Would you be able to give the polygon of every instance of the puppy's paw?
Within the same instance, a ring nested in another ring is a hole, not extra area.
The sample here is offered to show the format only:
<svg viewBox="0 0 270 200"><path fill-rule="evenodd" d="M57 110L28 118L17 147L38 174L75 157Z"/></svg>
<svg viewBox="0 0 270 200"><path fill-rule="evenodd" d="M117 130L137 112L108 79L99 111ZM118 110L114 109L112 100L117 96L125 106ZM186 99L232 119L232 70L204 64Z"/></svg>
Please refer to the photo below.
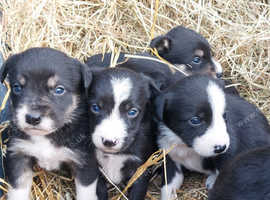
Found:
<svg viewBox="0 0 270 200"><path fill-rule="evenodd" d="M211 190L213 187L215 182L218 175L219 174L212 174L211 176L210 174L206 180L206 184L205 182L207 190Z"/></svg>

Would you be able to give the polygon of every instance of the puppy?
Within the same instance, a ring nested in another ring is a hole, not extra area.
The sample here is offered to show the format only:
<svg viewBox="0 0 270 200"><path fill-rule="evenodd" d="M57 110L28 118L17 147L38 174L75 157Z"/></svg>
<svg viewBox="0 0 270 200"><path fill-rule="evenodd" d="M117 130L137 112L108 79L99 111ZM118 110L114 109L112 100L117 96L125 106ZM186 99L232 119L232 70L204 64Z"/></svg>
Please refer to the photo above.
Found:
<svg viewBox="0 0 270 200"><path fill-rule="evenodd" d="M270 174L270 147L265 148L260 148L241 154L235 158L232 162L228 163L221 171L214 185L212 190L209 191L209 200L253 200L255 199L266 200L270 199L270 182L269 178Z"/></svg>
<svg viewBox="0 0 270 200"><path fill-rule="evenodd" d="M215 78L222 78L223 70L220 64L216 61L212 55L211 47L207 40L203 36L196 32L190 29L186 28L182 26L177 26L164 35L159 36L153 39L150 44L150 48L156 48L160 56L171 63L180 68L188 75L201 74L206 74L211 76ZM226 93L237 95L239 94L235 87L229 87L225 89ZM179 80L184 78L183 73L176 72L175 75L174 80ZM230 85L232 83L229 81L225 81L226 85Z"/></svg>
<svg viewBox="0 0 270 200"><path fill-rule="evenodd" d="M87 93L89 115L91 119L89 123L92 140L95 147L95 152L101 169L110 179L113 183L118 184L128 181L140 165L142 165L157 148L155 144L156 139L154 134L156 125L152 119L153 112L152 107L152 99L159 91L151 80L147 77L131 70L120 68L107 68L107 69L95 71L91 70L87 73L93 73L93 79ZM133 185L129 192L128 197L129 200L143 200L147 190L148 183L151 173L145 172Z"/></svg>
<svg viewBox="0 0 270 200"><path fill-rule="evenodd" d="M156 101L157 115L160 120L158 143L160 148L167 149L174 145L177 145L169 154L167 162L167 169L168 187L163 186L161 192L162 199L172 198L176 189L180 187L183 181L183 174L181 170L181 165L188 169L207 174L209 175L206 184L208 188L211 188L219 171L226 162L240 153L256 147L265 146L270 144L270 129L267 121L263 114L253 105L249 103L240 97L235 95L226 94L223 89L224 85L220 84L219 80L210 78L209 76L198 75L194 75L181 80L157 97ZM168 188L168 195L165 188Z"/></svg>
<svg viewBox="0 0 270 200"><path fill-rule="evenodd" d="M6 168L6 173L11 187L8 192L7 197L8 200L29 200L33 174L32 168L36 164L47 170L56 170L60 168L62 164L67 164L74 172L77 196L77 200L98 199L96 190L97 186L98 165L93 150L89 144L88 129L89 129L86 99L84 92L84 87L82 79L82 74L85 66L78 61L69 57L63 53L49 48L33 48L12 56L4 63L0 73L2 83L8 73L12 90L11 91L12 111L11 134L7 147ZM89 79L92 77L84 77Z"/></svg>
<svg viewBox="0 0 270 200"><path fill-rule="evenodd" d="M185 70L187 74L206 74L210 75L214 77L221 78L223 70L220 64L215 60L211 54L211 48L207 40L203 36L192 30L181 26L177 26L164 35L159 36L153 39L150 44L150 48L156 48L160 56L166 60L173 64L178 65L184 64L183 70Z"/></svg>

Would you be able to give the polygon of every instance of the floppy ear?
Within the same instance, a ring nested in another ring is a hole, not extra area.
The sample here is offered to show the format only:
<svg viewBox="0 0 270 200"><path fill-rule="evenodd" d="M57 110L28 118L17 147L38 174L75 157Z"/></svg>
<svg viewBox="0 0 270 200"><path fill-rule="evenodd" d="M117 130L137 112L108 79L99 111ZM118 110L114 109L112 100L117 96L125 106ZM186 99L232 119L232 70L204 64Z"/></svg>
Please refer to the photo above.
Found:
<svg viewBox="0 0 270 200"><path fill-rule="evenodd" d="M81 66L81 70L82 78L83 86L86 92L87 92L89 87L90 87L92 80L93 77L92 72L90 68L90 67L85 64L81 63L80 68Z"/></svg>
<svg viewBox="0 0 270 200"><path fill-rule="evenodd" d="M161 56L169 52L171 48L171 39L166 36L159 36L155 38L151 41L150 46L152 48L156 48L158 52Z"/></svg>
<svg viewBox="0 0 270 200"><path fill-rule="evenodd" d="M143 77L143 79L148 83L150 91L150 94L148 94L148 98L153 99L161 93L159 85L157 85L157 83L150 77L142 73L139 74Z"/></svg>
<svg viewBox="0 0 270 200"><path fill-rule="evenodd" d="M163 119L164 110L166 106L167 100L165 95L163 94L161 94L155 98L154 103L155 110L155 114L158 120L162 121Z"/></svg>
<svg viewBox="0 0 270 200"><path fill-rule="evenodd" d="M1 67L0 72L0 77L1 83L3 83L11 67L15 65L18 59L18 55L17 54L13 54L15 55L10 56L3 64Z"/></svg>

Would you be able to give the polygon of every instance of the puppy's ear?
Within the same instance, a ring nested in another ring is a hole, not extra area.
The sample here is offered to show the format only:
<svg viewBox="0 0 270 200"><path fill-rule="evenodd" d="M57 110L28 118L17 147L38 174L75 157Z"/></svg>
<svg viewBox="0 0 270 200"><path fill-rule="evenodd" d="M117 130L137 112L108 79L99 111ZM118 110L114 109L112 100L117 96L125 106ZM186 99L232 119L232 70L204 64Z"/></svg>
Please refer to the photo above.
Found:
<svg viewBox="0 0 270 200"><path fill-rule="evenodd" d="M159 36L155 38L151 41L150 46L152 48L156 48L160 56L161 56L167 53L171 50L171 43L172 43L171 39L166 36Z"/></svg>
<svg viewBox="0 0 270 200"><path fill-rule="evenodd" d="M163 120L164 110L166 106L167 102L166 96L164 94L160 94L160 95L156 97L154 102L155 114L158 120L162 121Z"/></svg>
<svg viewBox="0 0 270 200"><path fill-rule="evenodd" d="M1 67L0 72L0 77L1 83L3 83L7 75L12 67L13 66L15 65L18 59L18 55L17 54L13 54L15 55L10 56L3 64Z"/></svg>
<svg viewBox="0 0 270 200"><path fill-rule="evenodd" d="M147 84L148 83L150 91L150 95L149 93L148 98L153 99L161 93L159 85L150 77L142 73L140 73L144 80L146 80Z"/></svg>
<svg viewBox="0 0 270 200"><path fill-rule="evenodd" d="M82 80L83 84L85 90L88 91L88 89L90 86L92 81L93 75L91 70L90 67L85 64L81 63L80 67L81 67Z"/></svg>

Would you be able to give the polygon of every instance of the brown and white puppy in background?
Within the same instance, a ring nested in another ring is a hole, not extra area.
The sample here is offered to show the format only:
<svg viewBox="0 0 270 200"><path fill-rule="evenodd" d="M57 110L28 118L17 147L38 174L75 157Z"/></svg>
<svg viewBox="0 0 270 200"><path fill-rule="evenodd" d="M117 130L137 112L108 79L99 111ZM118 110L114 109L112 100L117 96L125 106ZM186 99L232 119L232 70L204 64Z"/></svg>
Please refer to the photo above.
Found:
<svg viewBox="0 0 270 200"><path fill-rule="evenodd" d="M97 192L98 172L98 168L88 135L88 116L82 76L84 69L84 65L61 52L50 48L32 48L21 53L11 56L4 64L0 72L1 82L3 82L6 76L9 76L11 88L12 113L11 130L11 135L8 142L6 165L6 174L11 187L8 192L7 197L8 200L29 200L32 182L33 173L32 168L36 164L47 170L55 170L60 169L63 164L67 164L71 169L75 177L76 191L78 200L99 199Z"/></svg>

